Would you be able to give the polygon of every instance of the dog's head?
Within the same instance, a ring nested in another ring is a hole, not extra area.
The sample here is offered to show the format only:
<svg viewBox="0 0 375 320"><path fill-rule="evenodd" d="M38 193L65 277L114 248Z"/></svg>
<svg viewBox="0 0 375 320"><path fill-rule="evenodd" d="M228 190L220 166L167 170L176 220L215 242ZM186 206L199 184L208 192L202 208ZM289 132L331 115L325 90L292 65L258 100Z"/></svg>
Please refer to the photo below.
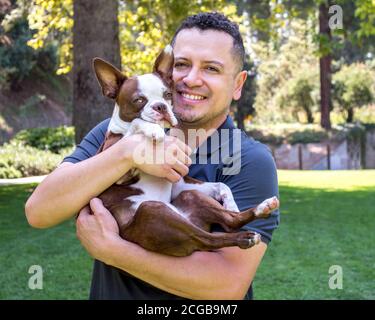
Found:
<svg viewBox="0 0 375 320"><path fill-rule="evenodd" d="M99 58L95 58L93 61L95 72L104 96L114 99L119 110L119 115L120 119L126 122L130 122L136 118L140 118L146 121L159 124L165 127L177 125L177 120L172 111L172 85L173 87L172 75L174 59L172 47L168 45L159 55L155 61L153 73L129 77L129 78L111 64Z"/></svg>

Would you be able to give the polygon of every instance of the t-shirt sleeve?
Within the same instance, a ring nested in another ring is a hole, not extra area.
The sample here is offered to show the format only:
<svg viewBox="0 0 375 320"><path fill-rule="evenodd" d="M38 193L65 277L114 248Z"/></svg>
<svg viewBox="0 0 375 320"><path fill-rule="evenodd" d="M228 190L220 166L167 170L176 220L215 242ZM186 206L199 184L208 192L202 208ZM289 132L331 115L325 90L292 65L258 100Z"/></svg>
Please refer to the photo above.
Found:
<svg viewBox="0 0 375 320"><path fill-rule="evenodd" d="M72 154L64 158L62 162L66 162L77 163L84 160L89 158L95 155L103 142L104 142L105 135L109 124L110 119L106 119L100 123L88 133L78 145Z"/></svg>
<svg viewBox="0 0 375 320"><path fill-rule="evenodd" d="M277 172L275 163L271 153L268 147L258 142L251 142L242 150L241 159L241 169L239 173L235 175L221 175L221 181L229 186L232 192L237 205L240 211L242 211L256 206L266 199L275 196L279 198ZM261 235L261 240L267 244L271 241L273 231L279 226L279 209L272 212L270 217L266 219L258 219L253 221L242 227L243 230L249 230L257 232Z"/></svg>

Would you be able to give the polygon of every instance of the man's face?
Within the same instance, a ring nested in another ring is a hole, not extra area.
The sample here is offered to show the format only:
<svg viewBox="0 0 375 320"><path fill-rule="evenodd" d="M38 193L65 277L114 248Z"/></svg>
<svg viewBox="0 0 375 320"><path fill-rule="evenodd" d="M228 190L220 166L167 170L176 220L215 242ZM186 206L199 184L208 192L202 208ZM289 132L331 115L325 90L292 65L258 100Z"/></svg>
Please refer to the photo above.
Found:
<svg viewBox="0 0 375 320"><path fill-rule="evenodd" d="M178 115L182 122L188 125L199 126L205 124L214 119L227 114L232 99L240 99L242 85L246 78L245 72L239 73L237 63L232 53L233 43L233 38L224 32L209 30L202 31L194 28L181 30L175 39L174 50L175 61L173 73L173 79L175 83L174 102L174 112Z"/></svg>

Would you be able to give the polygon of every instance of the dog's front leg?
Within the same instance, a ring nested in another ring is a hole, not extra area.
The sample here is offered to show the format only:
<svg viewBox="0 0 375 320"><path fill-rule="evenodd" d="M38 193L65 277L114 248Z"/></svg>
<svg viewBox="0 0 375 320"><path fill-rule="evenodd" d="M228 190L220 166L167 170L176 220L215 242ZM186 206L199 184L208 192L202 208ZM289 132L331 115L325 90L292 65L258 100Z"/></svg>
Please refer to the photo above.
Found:
<svg viewBox="0 0 375 320"><path fill-rule="evenodd" d="M141 119L137 118L132 121L128 131L128 135L130 135L140 133L144 134L145 136L158 142L162 141L165 137L165 133L162 127L161 127L157 124L145 121Z"/></svg>
<svg viewBox="0 0 375 320"><path fill-rule="evenodd" d="M184 177L184 179L180 179L177 183L174 183L172 189L172 201L183 191L192 190L196 190L205 194L213 198L222 203L225 209L230 211L239 212L239 210L232 193L230 189L226 184L219 182L218 183L204 182L194 179L190 177Z"/></svg>

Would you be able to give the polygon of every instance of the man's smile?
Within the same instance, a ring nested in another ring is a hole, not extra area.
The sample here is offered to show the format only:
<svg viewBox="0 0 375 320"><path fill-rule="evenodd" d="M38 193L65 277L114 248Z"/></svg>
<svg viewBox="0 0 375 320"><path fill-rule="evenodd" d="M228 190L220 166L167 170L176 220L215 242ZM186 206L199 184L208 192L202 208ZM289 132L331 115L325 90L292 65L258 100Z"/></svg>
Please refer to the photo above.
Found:
<svg viewBox="0 0 375 320"><path fill-rule="evenodd" d="M199 104L206 100L207 100L207 96L200 93L188 90L181 90L177 89L176 91L177 95L177 99L180 105L181 104L187 104L194 105Z"/></svg>

